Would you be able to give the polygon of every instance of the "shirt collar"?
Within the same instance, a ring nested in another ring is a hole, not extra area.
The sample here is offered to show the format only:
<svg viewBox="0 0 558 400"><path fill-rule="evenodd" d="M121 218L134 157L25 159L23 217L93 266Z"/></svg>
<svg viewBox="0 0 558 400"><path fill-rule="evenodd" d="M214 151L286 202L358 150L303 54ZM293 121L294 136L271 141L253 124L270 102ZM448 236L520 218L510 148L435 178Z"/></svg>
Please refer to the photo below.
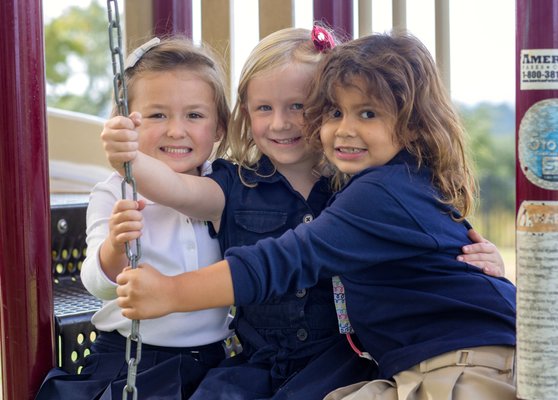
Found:
<svg viewBox="0 0 558 400"><path fill-rule="evenodd" d="M357 178L368 173L369 171L386 166L393 165L402 164L406 164L410 168L417 168L417 161L415 157L405 149L403 149L398 153L390 160L385 164L381 166L375 167L369 167L352 176L349 180L343 187L342 189L346 187L350 183Z"/></svg>
<svg viewBox="0 0 558 400"><path fill-rule="evenodd" d="M212 173L212 167L210 162L206 161L205 161L200 168L200 176L204 176L208 175Z"/></svg>
<svg viewBox="0 0 558 400"><path fill-rule="evenodd" d="M242 177L244 181L250 184L254 184L262 182L272 183L280 180L282 176L281 174L277 172L276 168L268 157L264 155L258 161L255 166L254 164L253 169L241 168Z"/></svg>
<svg viewBox="0 0 558 400"><path fill-rule="evenodd" d="M242 176L245 182L249 184L266 183L273 183L281 181L288 182L281 173L277 171L270 159L267 156L263 155L262 156L255 166L254 170L243 168L241 170ZM331 178L324 176L320 176L320 178L314 186L315 190L331 195Z"/></svg>

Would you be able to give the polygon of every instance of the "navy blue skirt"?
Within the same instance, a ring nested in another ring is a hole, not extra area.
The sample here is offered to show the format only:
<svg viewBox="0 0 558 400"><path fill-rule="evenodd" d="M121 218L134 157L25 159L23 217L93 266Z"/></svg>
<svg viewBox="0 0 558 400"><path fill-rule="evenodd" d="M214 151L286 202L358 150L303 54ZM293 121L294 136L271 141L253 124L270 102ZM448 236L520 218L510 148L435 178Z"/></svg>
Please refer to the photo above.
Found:
<svg viewBox="0 0 558 400"><path fill-rule="evenodd" d="M140 362L137 369L136 386L138 393L138 399L146 400L151 399L180 400L189 398L209 369L219 364L225 357L225 351L222 341L204 346L184 348L162 347L143 344ZM91 354L86 358L84 367L79 375L70 374L59 368L53 368L43 381L35 400L118 400L122 399L122 392L127 380L127 365L125 358L126 338L116 332L101 332L91 349ZM127 397L132 398L131 394Z"/></svg>
<svg viewBox="0 0 558 400"><path fill-rule="evenodd" d="M229 400L233 399L252 400L321 400L332 390L358 382L376 379L378 371L376 366L373 362L359 357L351 348L343 335L334 337L330 347L306 361L304 365L299 365L291 371L291 375L280 382L274 379L272 370L276 367L275 363L254 362L241 354L224 360L219 367L210 370L190 399L195 400Z"/></svg>

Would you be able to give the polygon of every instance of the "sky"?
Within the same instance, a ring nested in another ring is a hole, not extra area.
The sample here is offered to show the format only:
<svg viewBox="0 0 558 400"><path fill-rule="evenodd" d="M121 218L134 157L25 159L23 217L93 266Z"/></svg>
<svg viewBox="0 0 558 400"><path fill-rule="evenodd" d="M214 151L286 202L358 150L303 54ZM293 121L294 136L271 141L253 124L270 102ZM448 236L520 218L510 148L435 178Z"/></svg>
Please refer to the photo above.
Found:
<svg viewBox="0 0 558 400"><path fill-rule="evenodd" d="M515 104L515 0L449 0L450 10L450 36L451 94L454 101L471 105L482 102ZM233 74L235 84L242 65L258 38L257 21L258 0L233 0L233 52L237 55L233 61ZM409 31L422 40L435 57L434 12L434 0L408 0L407 5L407 23ZM373 10L372 25L374 32L383 32L391 30L391 0L373 0ZM58 16L68 5L80 5L87 6L90 2L99 0L43 0L43 12L46 20ZM312 0L293 0L295 15L295 26L310 28L312 21ZM201 27L194 21L193 32L194 40L200 36ZM193 15L200 11L200 0L193 0ZM124 7L120 3L121 15Z"/></svg>

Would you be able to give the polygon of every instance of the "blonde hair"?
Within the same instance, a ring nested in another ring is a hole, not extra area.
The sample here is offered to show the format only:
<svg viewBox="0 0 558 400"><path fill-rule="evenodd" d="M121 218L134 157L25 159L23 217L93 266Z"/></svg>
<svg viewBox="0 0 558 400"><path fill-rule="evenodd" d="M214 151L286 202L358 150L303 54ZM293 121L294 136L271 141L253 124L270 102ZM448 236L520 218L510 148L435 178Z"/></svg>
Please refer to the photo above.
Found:
<svg viewBox="0 0 558 400"><path fill-rule="evenodd" d="M230 111L227 99L223 69L220 63L216 61L216 57L207 47L194 45L188 37L177 35L162 38L160 43L147 50L137 61L133 66L125 69L125 79L128 92L128 100L130 104L135 96L133 89L135 82L148 72L165 72L180 69L187 69L197 72L200 76L213 90L217 114L217 125L226 133L230 115Z"/></svg>
<svg viewBox="0 0 558 400"><path fill-rule="evenodd" d="M218 156L227 158L238 164L239 168L256 169L258 160L263 156L256 146L251 136L251 129L249 116L245 109L246 105L248 85L252 79L271 70L293 63L299 63L317 66L324 57L324 53L317 50L312 41L310 30L299 28L286 28L270 34L259 42L252 51L242 69L237 90L237 98L232 112L227 139L222 141L217 151Z"/></svg>
<svg viewBox="0 0 558 400"><path fill-rule="evenodd" d="M324 113L336 104L335 85L355 85L355 78L365 84L359 88L369 95L377 114L389 118L393 122L395 140L416 157L419 166L425 165L432 169L433 183L439 190L442 202L452 206L464 217L471 213L474 207L477 186L473 174L463 126L442 82L433 59L424 45L415 36L402 32L389 34L377 34L363 37L339 46L333 50L316 75L305 116L305 129L312 143L319 145L319 135ZM342 184L348 177L337 174L337 183Z"/></svg>

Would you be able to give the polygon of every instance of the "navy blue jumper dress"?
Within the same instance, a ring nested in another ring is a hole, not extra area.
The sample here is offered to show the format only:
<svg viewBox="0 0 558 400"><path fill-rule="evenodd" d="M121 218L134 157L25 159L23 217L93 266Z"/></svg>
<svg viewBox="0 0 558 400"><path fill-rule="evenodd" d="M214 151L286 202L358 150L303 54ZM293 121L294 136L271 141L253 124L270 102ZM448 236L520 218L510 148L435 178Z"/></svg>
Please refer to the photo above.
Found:
<svg viewBox="0 0 558 400"><path fill-rule="evenodd" d="M332 282L330 278L319 281L313 288L302 287L281 296L276 296L261 304L238 307L232 325L242 344L243 350L239 355L226 360L207 374L191 399L199 400L218 399L321 399L333 389L375 377L375 367L370 361L359 358L339 332L333 298ZM323 177L315 184L308 198L304 199L274 167L268 158L263 156L256 171L242 169L243 178L251 187L246 186L240 179L238 166L224 160L216 160L213 164L213 173L209 176L218 183L225 193L226 203L217 237L223 251L233 247L253 244L262 238L277 237L301 224L310 222L319 215L332 195L329 179Z"/></svg>

